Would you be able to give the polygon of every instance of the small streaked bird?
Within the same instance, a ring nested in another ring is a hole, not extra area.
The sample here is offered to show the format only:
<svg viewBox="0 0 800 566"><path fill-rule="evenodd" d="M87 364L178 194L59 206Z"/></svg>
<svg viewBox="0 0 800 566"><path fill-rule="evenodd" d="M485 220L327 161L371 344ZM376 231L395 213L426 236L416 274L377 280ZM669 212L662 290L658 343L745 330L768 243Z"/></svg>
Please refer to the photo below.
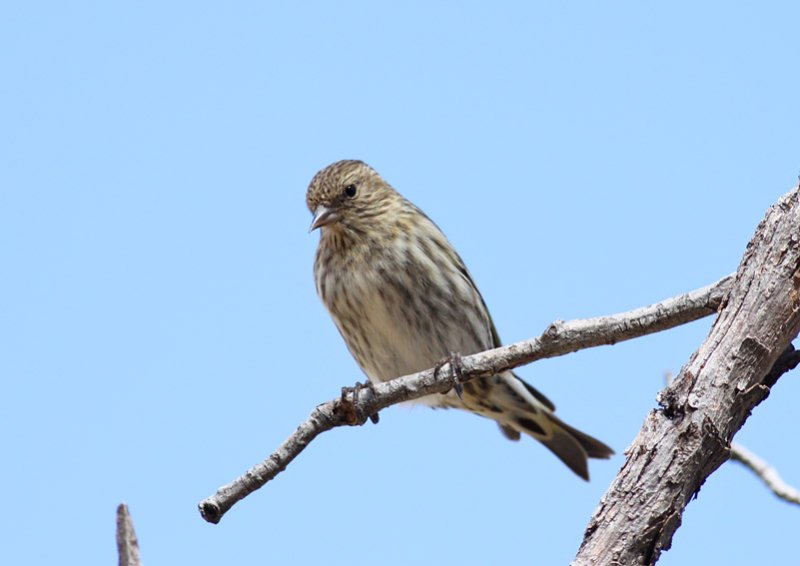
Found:
<svg viewBox="0 0 800 566"><path fill-rule="evenodd" d="M322 229L314 266L315 287L353 356L373 384L437 366L453 353L468 355L500 346L500 341L485 304L462 259L438 227L423 212L393 189L375 170L359 160L341 160L321 170L313 178L307 192L307 204L313 215L311 229ZM589 480L587 458L608 458L614 453L607 445L559 420L554 414L555 406L540 392L510 371L464 383L460 396L453 390L418 400L434 408L459 408L496 421L506 438L517 441L523 432L541 442L581 478Z"/></svg>

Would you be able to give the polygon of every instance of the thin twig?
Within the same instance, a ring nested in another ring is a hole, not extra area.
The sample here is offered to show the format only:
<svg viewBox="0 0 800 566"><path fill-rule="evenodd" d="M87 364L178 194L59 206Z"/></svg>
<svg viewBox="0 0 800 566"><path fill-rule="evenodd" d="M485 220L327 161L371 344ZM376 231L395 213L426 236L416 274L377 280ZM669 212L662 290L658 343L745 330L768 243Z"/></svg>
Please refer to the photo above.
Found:
<svg viewBox="0 0 800 566"><path fill-rule="evenodd" d="M539 337L462 358L460 370L456 376L448 363L436 371L430 369L360 390L358 396L344 396L319 405L285 442L268 458L231 483L219 488L216 493L199 504L201 514L205 520L215 524L237 502L264 485L282 471L319 434L338 426L363 424L368 417L391 405L446 391L461 383L477 378L490 376L541 359L559 356L583 349L615 343L668 329L714 314L720 308L732 285L733 276L729 275L712 285L644 307L620 314L566 322L556 321Z"/></svg>
<svg viewBox="0 0 800 566"><path fill-rule="evenodd" d="M731 443L730 459L741 463L757 475L776 496L781 499L790 503L800 505L800 491L784 482L776 470L766 462L740 444Z"/></svg>

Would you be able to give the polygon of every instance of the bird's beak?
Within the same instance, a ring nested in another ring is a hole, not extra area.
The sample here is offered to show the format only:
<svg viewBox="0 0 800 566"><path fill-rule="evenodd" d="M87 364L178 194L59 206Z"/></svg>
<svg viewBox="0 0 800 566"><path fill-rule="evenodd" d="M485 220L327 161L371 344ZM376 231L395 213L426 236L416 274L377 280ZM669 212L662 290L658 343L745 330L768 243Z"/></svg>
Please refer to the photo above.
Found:
<svg viewBox="0 0 800 566"><path fill-rule="evenodd" d="M320 204L315 210L313 219L310 227L309 232L326 225L330 224L339 220L339 215L333 210Z"/></svg>

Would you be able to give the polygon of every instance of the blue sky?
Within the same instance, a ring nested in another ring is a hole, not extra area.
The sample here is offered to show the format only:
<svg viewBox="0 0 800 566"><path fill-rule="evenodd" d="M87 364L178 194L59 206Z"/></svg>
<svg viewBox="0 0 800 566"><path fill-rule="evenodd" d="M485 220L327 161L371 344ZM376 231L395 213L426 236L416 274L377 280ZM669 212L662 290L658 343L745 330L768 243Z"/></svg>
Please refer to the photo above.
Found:
<svg viewBox="0 0 800 566"><path fill-rule="evenodd" d="M315 171L340 158L362 158L437 221L468 263L506 343L533 337L551 321L619 312L702 286L735 270L748 240L769 205L797 181L800 118L796 3L479 3L188 3L17 2L0 7L0 266L0 361L3 512L0 518L0 555L6 564L113 564L115 506L125 500L133 512L145 564L409 564L567 563L575 554L588 518L614 475L668 371L677 372L708 332L709 320L636 341L537 363L519 371L558 404L560 417L613 445L620 455L591 465L592 483L584 484L535 442L509 443L489 422L467 414L404 408L388 409L377 426L334 431L321 437L275 481L234 508L218 526L201 521L195 504L271 452L317 404L362 377L315 294L310 270L318 235L309 233L304 191ZM800 511L775 499L744 468L728 463L707 481L660 565L782 563L794 553ZM800 485L796 408L800 382L789 374L752 416L737 439L777 466L787 480Z"/></svg>

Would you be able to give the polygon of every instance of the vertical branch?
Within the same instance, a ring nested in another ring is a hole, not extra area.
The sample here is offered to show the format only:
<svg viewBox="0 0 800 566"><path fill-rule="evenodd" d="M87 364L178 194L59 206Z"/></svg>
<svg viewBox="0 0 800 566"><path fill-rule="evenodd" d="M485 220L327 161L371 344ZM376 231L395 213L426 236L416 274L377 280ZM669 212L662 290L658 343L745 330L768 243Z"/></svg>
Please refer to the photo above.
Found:
<svg viewBox="0 0 800 566"><path fill-rule="evenodd" d="M119 560L118 562L119 566L141 566L139 554L139 547L132 519L126 504L122 503L117 507L117 528L116 535Z"/></svg>

